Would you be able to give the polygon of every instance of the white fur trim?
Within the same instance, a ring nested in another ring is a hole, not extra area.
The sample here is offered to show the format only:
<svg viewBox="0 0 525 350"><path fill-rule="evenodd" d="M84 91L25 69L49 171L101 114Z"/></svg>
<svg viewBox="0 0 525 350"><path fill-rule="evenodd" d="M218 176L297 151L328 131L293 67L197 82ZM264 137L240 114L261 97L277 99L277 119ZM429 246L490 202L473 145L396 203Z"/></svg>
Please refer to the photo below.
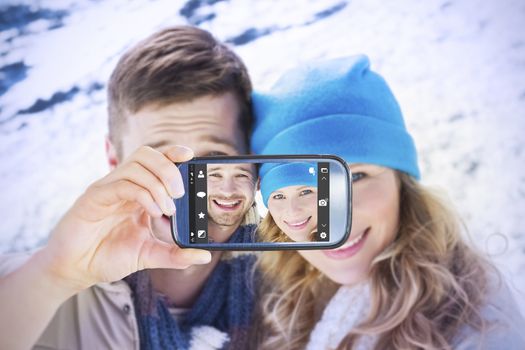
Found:
<svg viewBox="0 0 525 350"><path fill-rule="evenodd" d="M229 340L229 336L225 333L220 331L214 327L206 326L201 326L199 327L194 327L192 330L190 344L190 350L213 350L222 349Z"/></svg>
<svg viewBox="0 0 525 350"><path fill-rule="evenodd" d="M321 319L316 325L310 336L309 342L306 347L306 350L331 349L335 349L352 328L361 322L369 310L370 306L370 294L368 284L363 283L353 287L342 286L331 299L324 311ZM354 349L359 350L371 349L375 342L375 338L369 337L360 337Z"/></svg>

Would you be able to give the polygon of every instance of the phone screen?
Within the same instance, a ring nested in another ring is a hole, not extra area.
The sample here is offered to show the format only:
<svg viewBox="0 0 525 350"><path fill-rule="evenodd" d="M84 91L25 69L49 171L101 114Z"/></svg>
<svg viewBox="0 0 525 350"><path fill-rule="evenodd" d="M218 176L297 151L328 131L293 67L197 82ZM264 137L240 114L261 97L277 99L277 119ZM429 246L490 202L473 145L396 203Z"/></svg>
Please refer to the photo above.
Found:
<svg viewBox="0 0 525 350"><path fill-rule="evenodd" d="M212 162L208 161L190 162L180 167L187 190L183 199L177 202L178 240L189 246L270 244L277 245L324 243L333 243L341 238L345 232L339 228L335 238L332 232L331 221L347 209L349 205L348 198L335 193L344 192L344 188L333 188L342 177L333 177L332 172L341 173L340 165L329 160L315 159L258 160L221 162L219 159ZM343 207L342 211L332 209L333 205Z"/></svg>

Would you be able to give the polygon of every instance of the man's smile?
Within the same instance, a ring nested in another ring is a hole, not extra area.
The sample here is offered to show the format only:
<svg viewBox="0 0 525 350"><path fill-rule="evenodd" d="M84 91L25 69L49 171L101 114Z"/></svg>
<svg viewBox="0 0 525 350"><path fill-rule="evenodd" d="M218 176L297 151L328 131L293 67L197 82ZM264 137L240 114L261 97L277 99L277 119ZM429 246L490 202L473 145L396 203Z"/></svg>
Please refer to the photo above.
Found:
<svg viewBox="0 0 525 350"><path fill-rule="evenodd" d="M222 210L227 211L234 211L238 209L241 205L243 200L239 199L233 199L228 200L224 199L217 199L219 198L211 200L215 206Z"/></svg>

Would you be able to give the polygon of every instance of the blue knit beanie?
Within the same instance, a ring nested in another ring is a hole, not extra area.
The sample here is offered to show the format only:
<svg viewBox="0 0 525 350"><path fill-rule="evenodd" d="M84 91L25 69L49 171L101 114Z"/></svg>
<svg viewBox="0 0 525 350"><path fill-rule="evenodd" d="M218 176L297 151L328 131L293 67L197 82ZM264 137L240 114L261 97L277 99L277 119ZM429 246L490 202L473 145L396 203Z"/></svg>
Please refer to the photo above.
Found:
<svg viewBox="0 0 525 350"><path fill-rule="evenodd" d="M349 163L369 163L387 167L405 172L419 180L420 175L414 142L406 129L400 108L390 89L382 77L370 70L370 63L368 57L360 55L304 64L285 73L268 93L253 92L253 102L255 124L251 142L252 151L257 154L333 154L342 157Z"/></svg>
<svg viewBox="0 0 525 350"><path fill-rule="evenodd" d="M300 163L266 163L262 165L259 171L259 175L261 179L260 187L263 200L266 207L268 207L268 200L271 193L284 187L300 185L311 186L317 187L317 166L313 163L302 162Z"/></svg>

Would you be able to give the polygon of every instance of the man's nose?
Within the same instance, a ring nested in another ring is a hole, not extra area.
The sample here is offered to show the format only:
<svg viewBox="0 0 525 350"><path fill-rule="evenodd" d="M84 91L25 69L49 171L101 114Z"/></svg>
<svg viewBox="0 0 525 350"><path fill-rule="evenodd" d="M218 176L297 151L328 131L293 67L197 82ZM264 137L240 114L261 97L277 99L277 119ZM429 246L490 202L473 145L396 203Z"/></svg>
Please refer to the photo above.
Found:
<svg viewBox="0 0 525 350"><path fill-rule="evenodd" d="M236 185L233 177L224 177L222 182L221 183L220 190L222 195L229 196L233 195L236 191Z"/></svg>

